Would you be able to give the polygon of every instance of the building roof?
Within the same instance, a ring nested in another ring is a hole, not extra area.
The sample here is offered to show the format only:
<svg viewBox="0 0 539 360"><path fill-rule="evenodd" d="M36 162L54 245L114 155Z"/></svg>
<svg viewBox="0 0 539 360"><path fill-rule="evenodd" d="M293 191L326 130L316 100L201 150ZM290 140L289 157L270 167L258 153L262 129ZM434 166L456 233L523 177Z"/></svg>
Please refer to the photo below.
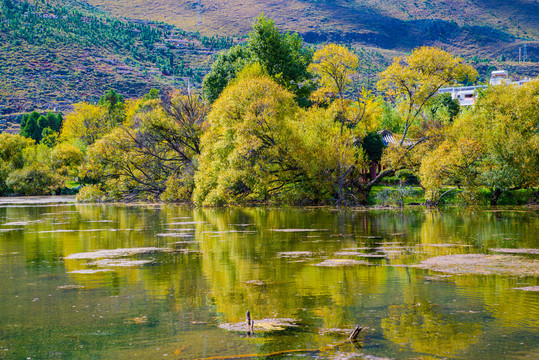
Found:
<svg viewBox="0 0 539 360"><path fill-rule="evenodd" d="M394 134L390 131L385 129L378 132L381 135L383 144L386 146L393 145L400 145L400 142L403 136ZM413 139L404 139L406 140L402 143L405 147L414 145L417 141Z"/></svg>

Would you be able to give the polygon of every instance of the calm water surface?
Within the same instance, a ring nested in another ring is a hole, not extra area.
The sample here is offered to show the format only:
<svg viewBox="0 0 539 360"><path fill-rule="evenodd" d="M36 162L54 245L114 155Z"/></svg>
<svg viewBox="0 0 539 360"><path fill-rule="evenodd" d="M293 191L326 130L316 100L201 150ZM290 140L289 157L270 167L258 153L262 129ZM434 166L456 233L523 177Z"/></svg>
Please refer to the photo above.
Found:
<svg viewBox="0 0 539 360"><path fill-rule="evenodd" d="M539 211L525 208L494 210L448 209L440 212L421 209L398 211L379 210L339 212L322 209L193 209L176 206L138 206L50 204L0 204L0 359L191 359L252 354L262 356L282 351L301 350L297 352L281 353L276 358L454 359L539 359L539 293L514 288L539 285L538 278L483 275L446 275L410 266L437 255L488 253L490 248L539 248ZM270 331L257 330L251 335L222 328L222 324L242 322L248 309L254 319L289 318L296 326ZM168 250L139 254L85 254L97 250L153 247ZM356 345L343 342L356 323L366 327ZM346 267L315 266L331 259L353 259L359 263ZM522 255L534 260L539 255Z"/></svg>

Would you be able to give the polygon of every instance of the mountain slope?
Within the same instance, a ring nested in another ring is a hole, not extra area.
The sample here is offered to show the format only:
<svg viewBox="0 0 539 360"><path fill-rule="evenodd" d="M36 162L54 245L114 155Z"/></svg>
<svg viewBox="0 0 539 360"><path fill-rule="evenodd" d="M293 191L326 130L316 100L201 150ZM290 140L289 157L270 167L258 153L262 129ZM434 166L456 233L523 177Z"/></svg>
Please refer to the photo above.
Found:
<svg viewBox="0 0 539 360"><path fill-rule="evenodd" d="M221 49L231 46L231 40L217 37L209 38L186 32L165 24L127 21L106 16L89 8L60 6L43 1L36 1L32 4L4 0L0 9L0 115L56 108L60 110L68 109L73 103L83 101L95 102L104 91L112 88L127 97L140 97L153 87L164 90L186 86L188 82L199 83L210 65L212 55Z"/></svg>
<svg viewBox="0 0 539 360"><path fill-rule="evenodd" d="M539 40L539 1L533 0L400 0L267 0L167 0L86 0L91 4L115 14L131 18L148 19L167 22L189 30L198 30L203 33L210 34L222 33L238 35L245 35L249 30L253 18L262 12L274 19L281 29L301 32L330 32L334 30L349 32L366 32L398 34L390 29L398 24L406 25L418 20L435 20L458 23L462 26L473 26L486 27L528 40ZM199 3L200 5L200 23L197 24Z"/></svg>

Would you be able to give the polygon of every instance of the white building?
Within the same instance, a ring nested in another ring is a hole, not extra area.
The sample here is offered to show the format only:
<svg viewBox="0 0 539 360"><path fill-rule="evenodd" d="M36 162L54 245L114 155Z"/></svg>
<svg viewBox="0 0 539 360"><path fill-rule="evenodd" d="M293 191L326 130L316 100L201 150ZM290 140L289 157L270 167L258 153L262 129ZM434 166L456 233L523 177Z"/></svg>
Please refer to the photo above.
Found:
<svg viewBox="0 0 539 360"><path fill-rule="evenodd" d="M439 89L438 93L450 93L452 98L458 100L461 106L471 106L475 104L476 98L476 90L488 87L485 85L480 85L478 86L454 87L443 88ZM506 70L498 70L492 72L489 84L493 86L504 85L512 85L519 86L531 80L528 77L523 80L517 81L511 81Z"/></svg>

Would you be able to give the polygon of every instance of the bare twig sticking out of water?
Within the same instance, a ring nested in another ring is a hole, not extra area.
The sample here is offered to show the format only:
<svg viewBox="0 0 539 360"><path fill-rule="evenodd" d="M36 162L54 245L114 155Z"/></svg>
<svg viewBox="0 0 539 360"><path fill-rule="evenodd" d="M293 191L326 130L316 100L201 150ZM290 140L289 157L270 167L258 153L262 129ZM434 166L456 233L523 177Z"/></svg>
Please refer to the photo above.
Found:
<svg viewBox="0 0 539 360"><path fill-rule="evenodd" d="M250 336L253 332L254 334L254 320L251 319L250 312L251 311L247 310L246 315L246 319L247 331L247 335Z"/></svg>
<svg viewBox="0 0 539 360"><path fill-rule="evenodd" d="M348 340L352 342L357 341L357 336L358 338L359 334L363 328L358 325L357 325L353 331L350 335L348 339Z"/></svg>

